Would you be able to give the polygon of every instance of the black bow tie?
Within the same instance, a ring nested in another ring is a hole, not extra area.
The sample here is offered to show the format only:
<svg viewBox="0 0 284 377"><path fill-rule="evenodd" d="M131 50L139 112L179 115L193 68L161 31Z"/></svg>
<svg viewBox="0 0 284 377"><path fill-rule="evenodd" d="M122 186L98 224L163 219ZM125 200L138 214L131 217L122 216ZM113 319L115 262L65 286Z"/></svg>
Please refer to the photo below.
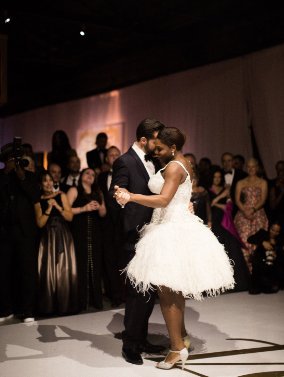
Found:
<svg viewBox="0 0 284 377"><path fill-rule="evenodd" d="M225 172L225 176L227 174L231 174L232 176L233 172L232 170L229 170Z"/></svg>

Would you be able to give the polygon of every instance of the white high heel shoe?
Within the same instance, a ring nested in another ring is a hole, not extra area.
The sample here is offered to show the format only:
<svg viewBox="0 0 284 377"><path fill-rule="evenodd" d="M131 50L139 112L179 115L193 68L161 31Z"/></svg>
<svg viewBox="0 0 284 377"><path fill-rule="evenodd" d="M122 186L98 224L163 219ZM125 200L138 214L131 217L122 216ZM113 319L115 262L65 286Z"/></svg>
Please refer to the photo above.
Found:
<svg viewBox="0 0 284 377"><path fill-rule="evenodd" d="M176 351L170 350L169 353L176 353L177 355L177 357L171 362L162 361L157 364L156 366L157 368L167 370L173 368L175 364L181 361L182 365L182 370L184 369L186 360L187 360L189 354L187 349L186 347L179 351Z"/></svg>

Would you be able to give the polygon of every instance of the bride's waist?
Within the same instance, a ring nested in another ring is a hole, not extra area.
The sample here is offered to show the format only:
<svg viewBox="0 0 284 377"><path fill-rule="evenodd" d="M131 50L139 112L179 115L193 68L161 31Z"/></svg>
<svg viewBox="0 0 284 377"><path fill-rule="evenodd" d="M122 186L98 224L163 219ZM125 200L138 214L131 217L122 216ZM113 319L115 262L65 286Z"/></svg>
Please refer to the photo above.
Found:
<svg viewBox="0 0 284 377"><path fill-rule="evenodd" d="M154 210L152 218L167 219L177 218L183 217L187 217L190 213L188 206L182 205L181 206L177 206L171 207L170 206L163 208L157 208Z"/></svg>

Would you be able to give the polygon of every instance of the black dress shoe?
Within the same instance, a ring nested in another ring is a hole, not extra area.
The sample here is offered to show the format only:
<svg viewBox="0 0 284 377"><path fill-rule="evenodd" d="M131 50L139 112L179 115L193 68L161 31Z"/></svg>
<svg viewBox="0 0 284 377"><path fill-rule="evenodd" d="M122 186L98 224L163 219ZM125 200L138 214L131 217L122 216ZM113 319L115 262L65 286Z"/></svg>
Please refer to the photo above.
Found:
<svg viewBox="0 0 284 377"><path fill-rule="evenodd" d="M128 348L124 348L123 346L122 351L122 355L125 360L129 363L135 364L137 365L141 365L143 364L143 360L140 353L136 350Z"/></svg>
<svg viewBox="0 0 284 377"><path fill-rule="evenodd" d="M163 352L166 348L165 346L160 345L156 345L152 344L147 341L141 345L140 348L141 352L143 352L151 354L159 354Z"/></svg>

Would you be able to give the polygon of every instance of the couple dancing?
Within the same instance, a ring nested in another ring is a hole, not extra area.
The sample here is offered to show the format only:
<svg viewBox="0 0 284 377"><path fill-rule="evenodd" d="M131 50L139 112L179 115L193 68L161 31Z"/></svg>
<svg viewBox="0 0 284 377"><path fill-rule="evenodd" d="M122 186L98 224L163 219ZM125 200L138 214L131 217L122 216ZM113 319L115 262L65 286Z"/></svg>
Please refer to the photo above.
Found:
<svg viewBox="0 0 284 377"><path fill-rule="evenodd" d="M153 309L156 291L158 293L162 312L170 338L170 350L164 361L157 364L157 368L170 369L181 360L183 368L187 359L190 340L185 328L184 317L185 297L201 300L203 291L212 296L234 286L233 271L223 247L218 241L209 228L205 226L199 218L190 212L189 208L192 186L192 168L181 152L186 137L176 128L168 127L153 119L146 119L139 124L136 133L137 140L131 148L114 163L112 181L110 192L114 194L117 203L124 207L122 214L124 233L124 265L127 276L126 298L122 354L126 361L135 364L143 364L141 352L157 353L163 350L161 346L151 344L147 341L148 321ZM145 156L153 155L154 151L159 160L154 162L148 160ZM164 168L159 169L157 164L160 160Z"/></svg>

